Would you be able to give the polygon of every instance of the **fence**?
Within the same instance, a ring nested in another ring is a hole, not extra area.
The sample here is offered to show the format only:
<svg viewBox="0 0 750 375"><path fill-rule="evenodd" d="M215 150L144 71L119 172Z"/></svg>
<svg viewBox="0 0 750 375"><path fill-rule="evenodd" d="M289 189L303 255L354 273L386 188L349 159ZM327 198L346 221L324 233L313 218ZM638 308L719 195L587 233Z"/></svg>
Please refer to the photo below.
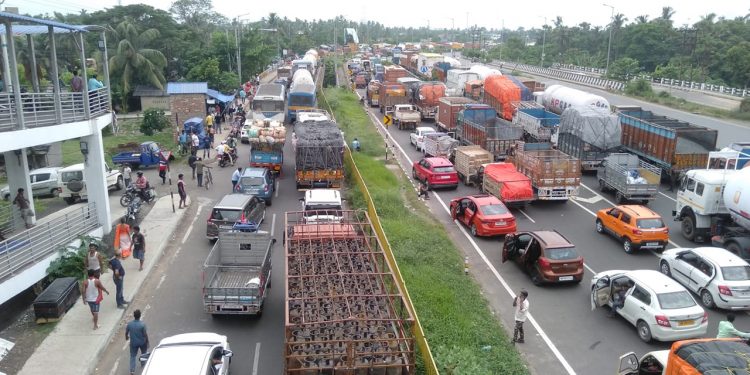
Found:
<svg viewBox="0 0 750 375"><path fill-rule="evenodd" d="M519 70L525 72L547 77L576 82L609 90L622 90L626 84L623 82L607 79L592 75L542 67L517 63L518 64L503 62L499 64L495 63L487 64L499 68L504 66L506 69Z"/></svg>
<svg viewBox="0 0 750 375"><path fill-rule="evenodd" d="M68 122L82 121L87 119L84 106L84 93L78 92L64 92L60 93L46 92L35 92L33 93L20 93L23 121L26 128L35 128L55 125ZM17 113L18 104L13 93L1 93L0 98L0 132L17 130L20 120ZM96 117L109 112L110 99L107 93L107 88L88 91L89 99L90 118ZM59 99L59 111L57 107L56 99Z"/></svg>
<svg viewBox="0 0 750 375"><path fill-rule="evenodd" d="M0 280L2 280L27 266L48 256L73 241L79 236L87 233L97 228L98 222L95 203L91 202L66 214L53 218L30 229L26 230L0 242Z"/></svg>

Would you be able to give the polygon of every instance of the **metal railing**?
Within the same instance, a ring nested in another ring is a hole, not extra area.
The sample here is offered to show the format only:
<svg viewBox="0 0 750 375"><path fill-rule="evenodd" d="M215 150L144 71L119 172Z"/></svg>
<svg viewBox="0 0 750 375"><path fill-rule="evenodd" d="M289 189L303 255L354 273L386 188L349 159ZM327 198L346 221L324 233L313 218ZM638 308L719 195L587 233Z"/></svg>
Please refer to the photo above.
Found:
<svg viewBox="0 0 750 375"><path fill-rule="evenodd" d="M23 269L28 265L44 258L64 247L79 236L96 229L99 224L94 201L89 203L67 213L49 220L43 223L39 223L34 227L14 235L0 242L0 281Z"/></svg>
<svg viewBox="0 0 750 375"><path fill-rule="evenodd" d="M33 93L20 93L22 114L24 122L26 128L33 128L51 126L70 122L87 120L84 104L84 93L78 92L63 92L58 94L50 92L35 92ZM18 130L19 120L17 113L18 104L13 93L0 93L0 132ZM87 92L89 99L90 119L109 112L110 104L106 87ZM60 111L56 110L55 98L60 99Z"/></svg>
<svg viewBox="0 0 750 375"><path fill-rule="evenodd" d="M542 76L580 83L587 85L609 90L623 90L625 83L618 81L602 78L596 76L556 69L547 68L531 65L517 63L503 62L499 64L495 62L487 65L498 67L502 66L505 69L517 70Z"/></svg>

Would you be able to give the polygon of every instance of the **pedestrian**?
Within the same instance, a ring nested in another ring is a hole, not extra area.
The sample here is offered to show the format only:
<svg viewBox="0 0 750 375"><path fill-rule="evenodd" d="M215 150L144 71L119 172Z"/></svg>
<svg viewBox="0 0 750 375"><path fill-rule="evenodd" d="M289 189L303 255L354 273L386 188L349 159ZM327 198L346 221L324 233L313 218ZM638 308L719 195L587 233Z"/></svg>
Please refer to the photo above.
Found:
<svg viewBox="0 0 750 375"><path fill-rule="evenodd" d="M425 200L429 200L429 195L427 186L424 183L420 182L418 190L418 198L424 198Z"/></svg>
<svg viewBox="0 0 750 375"><path fill-rule="evenodd" d="M138 225L133 227L133 235L132 239L134 252L133 257L139 260L139 271L142 271L145 258L145 238L143 234L142 234Z"/></svg>
<svg viewBox="0 0 750 375"><path fill-rule="evenodd" d="M210 158L210 153L211 149L213 146L213 135L211 134L210 133L208 139L204 142L203 149L203 159Z"/></svg>
<svg viewBox="0 0 750 375"><path fill-rule="evenodd" d="M88 91L93 91L104 87L103 83L99 80L98 81L98 77L96 73L94 73L88 81Z"/></svg>
<svg viewBox="0 0 750 375"><path fill-rule="evenodd" d="M31 228L33 225L32 221L32 217L34 217L34 212L30 208L30 203L28 199L24 195L24 188L18 188L16 197L13 201L13 204L17 205L20 211L23 220L27 229Z"/></svg>
<svg viewBox="0 0 750 375"><path fill-rule="evenodd" d="M212 113L210 112L208 112L205 118L206 127L209 132L212 128L214 124L214 117Z"/></svg>
<svg viewBox="0 0 750 375"><path fill-rule="evenodd" d="M246 96L246 92L241 88L239 91L239 93L241 105L244 105Z"/></svg>
<svg viewBox="0 0 750 375"><path fill-rule="evenodd" d="M125 272L124 268L121 262L121 253L119 250L115 250L115 254L109 259L110 268L113 272L113 280L116 287L116 298L117 308L124 309L129 302L124 299L123 292L123 287Z"/></svg>
<svg viewBox="0 0 750 375"><path fill-rule="evenodd" d="M191 140L192 146L191 152L196 153L199 148L200 144L200 140L198 136L194 131L191 136Z"/></svg>
<svg viewBox="0 0 750 375"><path fill-rule="evenodd" d="M88 270L87 274L88 278L83 285L83 289L82 296L84 304L88 304L92 315L93 323L93 329L95 330L99 328L98 323L98 315L100 308L100 304L103 299L103 295L102 292L106 292L108 296L110 294L98 278L93 270Z"/></svg>
<svg viewBox="0 0 750 375"><path fill-rule="evenodd" d="M163 186L166 182L167 174L169 168L166 160L163 159L159 161L159 176L162 180L162 181Z"/></svg>
<svg viewBox="0 0 750 375"><path fill-rule="evenodd" d="M180 149L180 153L184 155L184 153L186 153L188 149L187 138L187 134L185 131L181 132L178 138L179 145Z"/></svg>
<svg viewBox="0 0 750 375"><path fill-rule="evenodd" d="M101 268L102 264L104 264L102 255L98 251L98 245L90 242L88 252L84 258L84 264L88 272L89 271L93 271L96 278L99 278L101 274Z"/></svg>
<svg viewBox="0 0 750 375"><path fill-rule="evenodd" d="M733 323L736 317L735 314L730 312L731 313L727 313L726 320L719 323L718 327L718 331L717 338L739 338L750 339L750 333L743 332L738 330L734 327Z"/></svg>
<svg viewBox="0 0 750 375"><path fill-rule="evenodd" d="M184 176L181 172L178 176L177 188L179 196L180 196L179 206L178 208L182 209L186 207L186 197L187 197L184 184L184 180L183 179Z"/></svg>
<svg viewBox="0 0 750 375"><path fill-rule="evenodd" d="M513 300L513 305L515 308L515 317L514 315L515 324L513 338L510 343L524 343L524 332L523 325L527 318L529 308L528 293L526 290L522 290L517 297Z"/></svg>
<svg viewBox="0 0 750 375"><path fill-rule="evenodd" d="M188 164L190 167L192 171L192 179L195 180L196 176L196 162L198 159L195 152L191 152L191 154L189 158L188 159Z"/></svg>
<svg viewBox="0 0 750 375"><path fill-rule="evenodd" d="M71 88L73 92L82 92L83 90L83 82L84 84L82 77L81 78L77 69L73 71L73 75L74 75L71 81Z"/></svg>
<svg viewBox="0 0 750 375"><path fill-rule="evenodd" d="M239 167L234 171L231 178L232 188L232 192L234 192L236 188L242 173L242 169L243 168Z"/></svg>
<svg viewBox="0 0 750 375"><path fill-rule="evenodd" d="M130 360L129 367L131 375L135 374L136 360L139 350L141 354L145 354L148 351L149 341L146 324L141 321L141 313L140 309L136 309L133 314L134 320L130 321L126 326L125 339L130 342Z"/></svg>
<svg viewBox="0 0 750 375"><path fill-rule="evenodd" d="M115 232L114 245L115 251L119 251L122 259L128 258L132 254L132 250L131 227L127 224L125 216L120 221L120 222L115 228Z"/></svg>
<svg viewBox="0 0 750 375"><path fill-rule="evenodd" d="M352 142L352 147L355 151L359 152L361 149L361 145L359 139L355 137L353 141Z"/></svg>
<svg viewBox="0 0 750 375"><path fill-rule="evenodd" d="M122 173L123 173L123 179L126 187L129 187L131 183L132 179L132 170L129 164L126 163L124 166Z"/></svg>
<svg viewBox="0 0 750 375"><path fill-rule="evenodd" d="M196 162L195 164L195 168L197 179L198 187L202 187L204 163L203 164L203 159L199 157Z"/></svg>

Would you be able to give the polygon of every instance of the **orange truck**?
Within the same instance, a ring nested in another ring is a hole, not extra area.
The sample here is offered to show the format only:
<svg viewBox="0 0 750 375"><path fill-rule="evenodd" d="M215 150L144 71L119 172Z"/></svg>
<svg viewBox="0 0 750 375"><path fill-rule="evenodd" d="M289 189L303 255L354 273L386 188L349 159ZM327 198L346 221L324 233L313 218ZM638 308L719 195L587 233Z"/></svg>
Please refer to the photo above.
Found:
<svg viewBox="0 0 750 375"><path fill-rule="evenodd" d="M380 112L384 114L392 114L396 105L401 104L409 104L409 99L406 94L406 89L403 84L392 82L385 82L379 90L379 98Z"/></svg>
<svg viewBox="0 0 750 375"><path fill-rule="evenodd" d="M633 351L620 357L618 375L639 375L643 374L658 375L746 374L748 373L748 359L750 355L750 345L739 339L725 339L706 338L702 339L684 340L674 342L669 350L662 350L649 352L639 359Z"/></svg>
<svg viewBox="0 0 750 375"><path fill-rule="evenodd" d="M420 83L414 93L414 97L412 98L412 102L417 108L421 115L422 119L435 119L438 109L438 100L445 96L446 88L445 83L432 81L433 82L424 82Z"/></svg>
<svg viewBox="0 0 750 375"><path fill-rule="evenodd" d="M521 88L509 78L502 75L491 75L486 78L484 82L484 102L493 107L501 118L509 121L513 120L513 116L515 111L514 105L521 101Z"/></svg>
<svg viewBox="0 0 750 375"><path fill-rule="evenodd" d="M534 194L531 179L522 173L517 171L514 165L508 162L500 162L487 164L480 168L480 175L483 175L482 186L483 191L494 196L499 199L508 206L523 206L534 200Z"/></svg>

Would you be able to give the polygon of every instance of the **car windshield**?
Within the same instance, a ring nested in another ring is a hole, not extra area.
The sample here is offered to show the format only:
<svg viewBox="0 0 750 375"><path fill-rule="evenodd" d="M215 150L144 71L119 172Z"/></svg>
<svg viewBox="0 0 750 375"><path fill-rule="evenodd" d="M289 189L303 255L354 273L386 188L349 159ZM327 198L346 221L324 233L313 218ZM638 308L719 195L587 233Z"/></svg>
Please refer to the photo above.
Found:
<svg viewBox="0 0 750 375"><path fill-rule="evenodd" d="M545 257L551 260L570 260L575 259L579 257L574 247L567 247L565 248L549 248L544 250Z"/></svg>
<svg viewBox="0 0 750 375"><path fill-rule="evenodd" d="M648 219L638 219L636 223L637 227L640 229L653 229L664 228L665 226L663 222L660 218L652 218Z"/></svg>
<svg viewBox="0 0 750 375"><path fill-rule="evenodd" d="M83 180L83 172L81 171L73 171L69 172L63 172L61 178L63 182L67 182L75 180Z"/></svg>
<svg viewBox="0 0 750 375"><path fill-rule="evenodd" d="M695 302L687 291L681 291L677 292L657 294L657 298L662 309L680 309L695 306Z"/></svg>
<svg viewBox="0 0 750 375"><path fill-rule="evenodd" d="M257 177L244 177L240 179L240 184L244 186L258 186L263 185L264 181L264 179L265 178L256 176Z"/></svg>
<svg viewBox="0 0 750 375"><path fill-rule="evenodd" d="M239 221L241 213L241 210L221 209L214 209L211 217L213 220L230 221L232 222Z"/></svg>
<svg viewBox="0 0 750 375"><path fill-rule="evenodd" d="M434 167L434 169L433 169L435 173L451 173L455 171L453 166L443 166L441 167Z"/></svg>
<svg viewBox="0 0 750 375"><path fill-rule="evenodd" d="M508 213L508 210L505 205L499 204L490 204L492 205L488 205L480 206L480 211L485 215L500 215Z"/></svg>
<svg viewBox="0 0 750 375"><path fill-rule="evenodd" d="M724 280L729 281L744 281L750 279L750 266L746 265L744 266L738 266L722 267L721 269Z"/></svg>

